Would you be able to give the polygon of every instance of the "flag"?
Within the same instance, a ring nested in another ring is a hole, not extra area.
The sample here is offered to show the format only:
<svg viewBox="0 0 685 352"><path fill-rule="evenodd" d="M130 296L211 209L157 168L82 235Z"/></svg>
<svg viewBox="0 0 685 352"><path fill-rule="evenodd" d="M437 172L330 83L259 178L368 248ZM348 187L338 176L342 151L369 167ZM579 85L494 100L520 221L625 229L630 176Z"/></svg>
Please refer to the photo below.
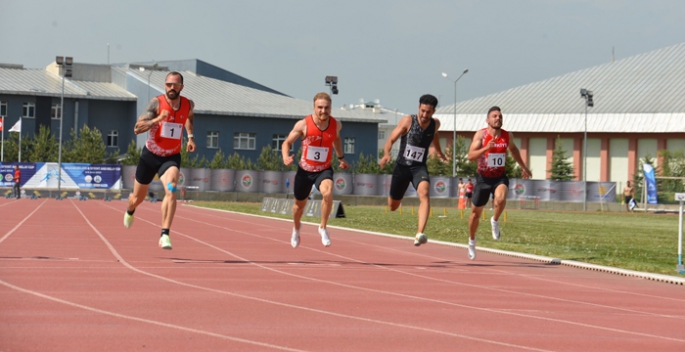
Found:
<svg viewBox="0 0 685 352"><path fill-rule="evenodd" d="M632 199L629 202L629 209L632 210L637 206L637 205L634 199L630 198Z"/></svg>
<svg viewBox="0 0 685 352"><path fill-rule="evenodd" d="M9 131L10 132L21 132L21 119L19 119L12 127Z"/></svg>
<svg viewBox="0 0 685 352"><path fill-rule="evenodd" d="M4 118L2 117L0 117L0 131L3 131L3 126Z"/></svg>
<svg viewBox="0 0 685 352"><path fill-rule="evenodd" d="M655 175L654 168L649 164L643 164L643 170L646 183L647 191L647 203L652 204L657 204L657 187L655 179Z"/></svg>

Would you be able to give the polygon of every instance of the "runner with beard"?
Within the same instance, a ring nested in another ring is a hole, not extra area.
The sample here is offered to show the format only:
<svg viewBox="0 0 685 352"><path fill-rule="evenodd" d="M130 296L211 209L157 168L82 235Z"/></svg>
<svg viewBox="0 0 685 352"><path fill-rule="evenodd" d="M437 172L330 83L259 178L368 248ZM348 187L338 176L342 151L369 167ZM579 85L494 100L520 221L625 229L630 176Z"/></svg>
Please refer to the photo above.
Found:
<svg viewBox="0 0 685 352"><path fill-rule="evenodd" d="M420 203L418 213L418 228L415 237L414 245L419 246L427 242L427 237L424 233L430 210L430 180L426 164L429 152L437 154L444 162L448 162L446 156L442 153L438 138L435 138L440 126L440 120L431 118L438 103L437 98L429 94L421 96L418 115L404 116L391 134L384 147L384 156L379 162L382 169L390 161L392 145L401 137L400 153L397 158L392 177L388 200L388 206L392 212L400 206L405 193L410 183L415 187Z"/></svg>
<svg viewBox="0 0 685 352"><path fill-rule="evenodd" d="M493 106L489 111L486 119L487 127L475 133L467 158L472 161L477 160L478 164L478 169L476 177L476 183L472 198L473 207L469 220L469 229L470 235L468 247L469 259L474 260L476 256L476 240L475 236L483 209L492 194L494 194L494 214L491 219L492 235L495 240L500 239L500 232L498 220L506 205L506 198L508 193L509 181L505 173L505 165L507 150L521 167L523 179L530 177L531 173L521 158L520 153L513 140L513 134L502 129L503 117L499 107Z"/></svg>
<svg viewBox="0 0 685 352"><path fill-rule="evenodd" d="M136 135L149 131L148 139L142 150L140 159L136 170L134 188L129 197L128 207L124 216L124 226L129 229L133 223L135 208L144 201L150 184L157 173L165 189L165 194L162 204L162 227L159 245L162 249L172 250L169 232L176 209L176 193L181 163L182 133L185 126L188 138L187 151L194 152L196 148L193 135L194 113L193 115L194 102L179 95L183 88L183 76L178 72L171 72L166 76L165 87L166 94L158 96L150 101L143 114L139 118L133 130Z"/></svg>

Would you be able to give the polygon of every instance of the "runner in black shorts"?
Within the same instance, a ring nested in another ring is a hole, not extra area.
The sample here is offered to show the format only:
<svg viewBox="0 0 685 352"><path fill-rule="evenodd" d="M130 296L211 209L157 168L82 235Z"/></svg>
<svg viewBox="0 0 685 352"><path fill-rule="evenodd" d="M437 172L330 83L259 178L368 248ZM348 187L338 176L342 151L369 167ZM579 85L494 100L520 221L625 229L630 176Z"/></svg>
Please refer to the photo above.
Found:
<svg viewBox="0 0 685 352"><path fill-rule="evenodd" d="M341 123L331 116L331 97L325 93L318 93L314 98L314 113L298 121L282 145L281 149L283 160L286 166L293 164L294 158L290 153L290 147L298 138L302 138L302 157L298 164L298 169L294 181L293 230L291 236L291 247L298 248L300 240L301 217L312 189L312 184L316 186L322 196L321 207L321 221L318 231L323 245L327 247L331 245L329 234L326 227L333 203L333 172L331 166L331 161L334 150L342 170L350 167L344 159L340 135Z"/></svg>
<svg viewBox="0 0 685 352"><path fill-rule="evenodd" d="M430 181L426 165L426 161L430 151L434 151L444 162L448 161L442 152L437 138L434 138L439 129L440 121L432 118L433 114L438 103L437 98L431 95L425 95L420 98L419 114L404 117L393 131L384 147L384 156L379 162L382 169L390 161L392 145L401 137L400 154L397 159L392 178L388 201L389 208L393 211L399 207L410 182L417 191L420 201L418 216L418 228L414 243L416 247L427 242L427 237L424 233L430 209L430 201L429 197Z"/></svg>
<svg viewBox="0 0 685 352"><path fill-rule="evenodd" d="M476 242L475 235L478 228L480 216L491 195L494 195L493 202L494 214L491 219L492 235L495 240L500 239L500 232L498 220L505 207L509 184L505 168L507 150L522 168L523 179L530 177L531 173L521 158L520 153L513 140L513 134L502 129L503 119L500 108L495 106L489 109L486 121L489 126L476 132L469 150L468 159L473 161L478 160L478 171L472 200L473 204L472 212L469 219L469 228L470 236L468 248L468 255L472 261L476 256Z"/></svg>

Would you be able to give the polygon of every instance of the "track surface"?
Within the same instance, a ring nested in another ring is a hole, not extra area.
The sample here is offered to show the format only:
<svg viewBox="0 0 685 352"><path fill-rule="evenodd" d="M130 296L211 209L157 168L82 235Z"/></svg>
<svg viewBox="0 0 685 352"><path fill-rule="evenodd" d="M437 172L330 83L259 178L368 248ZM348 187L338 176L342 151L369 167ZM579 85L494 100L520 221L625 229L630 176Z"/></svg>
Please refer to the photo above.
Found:
<svg viewBox="0 0 685 352"><path fill-rule="evenodd" d="M299 249L289 247L291 222L179 205L171 232L174 249L166 252L157 247L161 217L160 204L142 203L131 230L122 226L124 202L33 200L0 199L0 351L226 351L230 350L343 351L683 351L685 347L685 289L681 286L479 252L476 262L467 260L466 250L431 243L415 248L411 241L337 229L331 229L332 247L323 248L315 226L303 225Z"/></svg>

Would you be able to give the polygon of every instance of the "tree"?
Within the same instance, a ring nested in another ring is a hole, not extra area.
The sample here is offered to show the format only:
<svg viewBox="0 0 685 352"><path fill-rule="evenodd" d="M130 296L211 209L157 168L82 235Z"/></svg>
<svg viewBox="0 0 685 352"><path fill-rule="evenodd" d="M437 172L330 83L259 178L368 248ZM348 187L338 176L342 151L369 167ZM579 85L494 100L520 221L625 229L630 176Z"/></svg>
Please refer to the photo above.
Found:
<svg viewBox="0 0 685 352"><path fill-rule="evenodd" d="M245 159L240 155L236 152L234 152L234 154L228 157L227 160L227 165L229 169L240 170L247 170L246 166Z"/></svg>
<svg viewBox="0 0 685 352"><path fill-rule="evenodd" d="M284 165L281 158L280 154L276 151L272 149L271 145L267 145L263 147L257 162L258 169L268 171L279 171L283 169Z"/></svg>
<svg viewBox="0 0 685 352"><path fill-rule="evenodd" d="M396 163L396 159L391 156L391 157L390 161L379 171L383 174L392 174ZM380 149L379 153L379 157L382 158L384 157L384 151Z"/></svg>
<svg viewBox="0 0 685 352"><path fill-rule="evenodd" d="M207 161L203 156L200 160L199 154L195 154L195 157L191 158L191 156L187 149L188 140L184 136L184 140L181 147L181 167L188 168L201 168L206 167Z"/></svg>
<svg viewBox="0 0 685 352"><path fill-rule="evenodd" d="M426 165L429 175L438 176L452 176L452 167L451 163L446 163L441 160L437 155L433 155L429 154Z"/></svg>
<svg viewBox="0 0 685 352"><path fill-rule="evenodd" d="M70 133L71 139L65 146L63 144L63 153L62 162L66 162L98 164L104 163L107 156L106 147L101 132L96 128L91 129L85 124L77 136L73 128Z"/></svg>
<svg viewBox="0 0 685 352"><path fill-rule="evenodd" d="M559 136L558 136L556 141L556 145L553 154L553 158L551 168L552 169L546 170L551 173L549 180L568 181L575 179L573 164L566 159L566 152L563 148L563 144Z"/></svg>
<svg viewBox="0 0 685 352"><path fill-rule="evenodd" d="M127 151L124 158L121 162L122 165L137 165L139 161L141 154L141 149L137 148L136 142L137 141L133 140L129 143Z"/></svg>
<svg viewBox="0 0 685 352"><path fill-rule="evenodd" d="M509 178L522 178L523 176L523 171L521 168L512 156L507 153L507 155L505 161L505 175Z"/></svg>
<svg viewBox="0 0 685 352"><path fill-rule="evenodd" d="M26 160L30 162L57 162L59 153L59 144L47 126L40 126L38 134L34 136L33 140L30 143L31 148L29 152L26 156ZM22 139L22 144L25 142Z"/></svg>
<svg viewBox="0 0 685 352"><path fill-rule="evenodd" d="M661 165L660 165L663 176L674 177L685 177L685 152L682 150L677 151L661 150L658 153L661 158ZM667 179L662 181L662 187L658 190L668 192L681 192L685 191L685 183L681 180L674 179L674 180Z"/></svg>
<svg viewBox="0 0 685 352"><path fill-rule="evenodd" d="M208 167L212 169L222 169L227 168L227 162L226 158L221 149L218 149L213 158L210 162L209 161Z"/></svg>
<svg viewBox="0 0 685 352"><path fill-rule="evenodd" d="M458 176L475 177L477 170L477 161L468 161L468 152L470 145L469 141L465 137L458 136L456 142L456 149L455 158L456 166L456 172Z"/></svg>
<svg viewBox="0 0 685 352"><path fill-rule="evenodd" d="M357 163L352 168L354 173L365 174L380 174L380 166L377 161L375 157L371 155L366 156L362 153L360 153Z"/></svg>
<svg viewBox="0 0 685 352"><path fill-rule="evenodd" d="M18 158L19 144L18 146L19 133L9 133L8 137L4 141L4 161L9 162L17 162ZM22 147L24 147L23 143L24 141L22 139Z"/></svg>

